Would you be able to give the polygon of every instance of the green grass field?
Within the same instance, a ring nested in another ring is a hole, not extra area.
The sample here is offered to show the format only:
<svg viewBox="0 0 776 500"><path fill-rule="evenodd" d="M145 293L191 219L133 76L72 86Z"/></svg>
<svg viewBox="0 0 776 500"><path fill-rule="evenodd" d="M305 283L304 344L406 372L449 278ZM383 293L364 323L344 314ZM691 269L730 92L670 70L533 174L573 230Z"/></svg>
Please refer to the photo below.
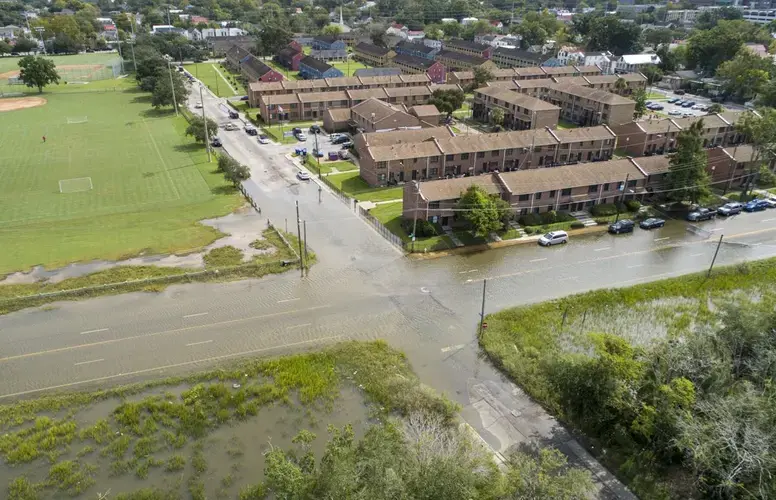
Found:
<svg viewBox="0 0 776 500"><path fill-rule="evenodd" d="M355 60L350 60L349 62L335 62L329 63L334 67L342 71L345 76L352 76L356 70L367 68L369 67ZM298 80L300 79L298 71L290 71L269 59L263 60L263 62L285 76L288 80Z"/></svg>
<svg viewBox="0 0 776 500"><path fill-rule="evenodd" d="M401 200L403 195L403 187L370 187L360 176L358 171L339 174L333 174L326 177L330 182L347 195L360 201L372 201L374 202L396 200Z"/></svg>
<svg viewBox="0 0 776 500"><path fill-rule="evenodd" d="M202 147L182 135L187 123L170 112L155 112L150 106L150 96L134 89L124 91L69 94L54 92L42 94L49 101L44 106L0 114L3 125L0 143L0 237L3 249L0 253L0 275L38 265L54 268L73 262L100 259L114 260L134 255L193 251L215 240L220 235L214 229L198 224L199 220L227 214L241 204L240 198L215 170L215 163L208 164ZM86 179L70 182L87 191L60 193L60 180ZM68 124L68 118L87 117L86 123Z"/></svg>
<svg viewBox="0 0 776 500"><path fill-rule="evenodd" d="M221 67L216 63L194 63L190 64L184 64L184 68L201 81L212 91L220 97L233 97L237 95L245 95L246 91L243 85L229 81L230 87L225 79L231 76L238 76Z"/></svg>
<svg viewBox="0 0 776 500"><path fill-rule="evenodd" d="M103 52L101 53L88 53L69 55L43 55L47 58L53 60L55 64L60 66L65 65L102 64L119 58L118 52ZM0 74L4 73L8 71L18 70L18 61L22 58L18 57L0 57Z"/></svg>

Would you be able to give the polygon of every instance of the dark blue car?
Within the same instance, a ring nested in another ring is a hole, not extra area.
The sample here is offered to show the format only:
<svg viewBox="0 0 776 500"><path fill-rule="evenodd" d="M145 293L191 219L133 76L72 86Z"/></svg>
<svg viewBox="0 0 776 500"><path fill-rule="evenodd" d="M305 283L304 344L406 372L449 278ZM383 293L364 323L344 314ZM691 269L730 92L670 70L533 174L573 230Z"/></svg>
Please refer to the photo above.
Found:
<svg viewBox="0 0 776 500"><path fill-rule="evenodd" d="M753 212L766 210L768 208L768 204L763 202L765 200L752 200L744 205L743 210L747 212Z"/></svg>

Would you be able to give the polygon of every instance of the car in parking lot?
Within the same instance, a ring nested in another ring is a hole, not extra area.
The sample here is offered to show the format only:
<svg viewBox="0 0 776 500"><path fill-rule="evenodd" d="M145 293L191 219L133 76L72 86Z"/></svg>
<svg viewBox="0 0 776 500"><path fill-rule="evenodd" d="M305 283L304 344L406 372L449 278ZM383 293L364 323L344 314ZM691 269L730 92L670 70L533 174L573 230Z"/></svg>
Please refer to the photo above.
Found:
<svg viewBox="0 0 776 500"><path fill-rule="evenodd" d="M632 232L635 225L633 221L628 219L622 219L613 223L608 226L608 232L612 234L616 234Z"/></svg>
<svg viewBox="0 0 776 500"><path fill-rule="evenodd" d="M258 142L261 144L269 144L270 142L270 141L267 135L263 134L260 134L258 138Z"/></svg>
<svg viewBox="0 0 776 500"><path fill-rule="evenodd" d="M658 218L649 218L644 220L639 223L639 227L646 230L663 227L665 224L665 220Z"/></svg>
<svg viewBox="0 0 776 500"><path fill-rule="evenodd" d="M565 231L560 230L549 232L539 238L538 244L542 246L551 246L559 244L564 244L568 242L568 235Z"/></svg>
<svg viewBox="0 0 776 500"><path fill-rule="evenodd" d="M342 134L332 139L331 142L334 144L342 144L346 143L350 141L350 137L346 134Z"/></svg>
<svg viewBox="0 0 776 500"><path fill-rule="evenodd" d="M708 220L716 218L717 213L711 209L707 208L699 208L688 214L687 220L693 222Z"/></svg>
<svg viewBox="0 0 776 500"><path fill-rule="evenodd" d="M313 125L309 127L309 133L316 134L318 134L322 132L320 126L316 124Z"/></svg>
<svg viewBox="0 0 776 500"><path fill-rule="evenodd" d="M680 105L684 108L690 108L696 105L696 102L694 101L687 101Z"/></svg>
<svg viewBox="0 0 776 500"><path fill-rule="evenodd" d="M306 172L302 171L298 171L296 176L297 176L298 179L304 181L309 181L310 179L310 175Z"/></svg>
<svg viewBox="0 0 776 500"><path fill-rule="evenodd" d="M681 111L676 110L672 110L667 113L671 116L679 116L683 114Z"/></svg>
<svg viewBox="0 0 776 500"><path fill-rule="evenodd" d="M195 108L199 109L203 108L202 102L198 101L195 104Z"/></svg>
<svg viewBox="0 0 776 500"><path fill-rule="evenodd" d="M766 210L769 206L764 200L756 199L750 201L744 205L743 210L747 212L753 212Z"/></svg>
<svg viewBox="0 0 776 500"><path fill-rule="evenodd" d="M667 100L667 102L671 104L674 104L680 101L681 99L677 97L673 97Z"/></svg>
<svg viewBox="0 0 776 500"><path fill-rule="evenodd" d="M245 95L240 97L240 101L247 101L249 100L249 96Z"/></svg>
<svg viewBox="0 0 776 500"><path fill-rule="evenodd" d="M738 202L730 202L717 209L717 213L720 215L727 216L739 214L743 210L743 205Z"/></svg>
<svg viewBox="0 0 776 500"><path fill-rule="evenodd" d="M674 91L674 94L679 95L685 95L685 91L680 89Z"/></svg>
<svg viewBox="0 0 776 500"><path fill-rule="evenodd" d="M296 137L298 141L303 142L307 141L307 137L305 133L304 132L300 132L294 135Z"/></svg>

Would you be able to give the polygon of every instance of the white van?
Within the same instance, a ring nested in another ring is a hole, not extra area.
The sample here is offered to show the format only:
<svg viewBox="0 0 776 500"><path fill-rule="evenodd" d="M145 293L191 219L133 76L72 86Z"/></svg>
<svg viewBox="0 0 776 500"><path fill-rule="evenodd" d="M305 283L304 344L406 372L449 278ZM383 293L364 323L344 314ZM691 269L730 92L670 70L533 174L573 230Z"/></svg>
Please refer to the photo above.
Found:
<svg viewBox="0 0 776 500"><path fill-rule="evenodd" d="M556 231L552 231L540 237L538 241L539 245L544 246L550 246L558 244L564 244L568 242L568 235L565 231L560 230Z"/></svg>

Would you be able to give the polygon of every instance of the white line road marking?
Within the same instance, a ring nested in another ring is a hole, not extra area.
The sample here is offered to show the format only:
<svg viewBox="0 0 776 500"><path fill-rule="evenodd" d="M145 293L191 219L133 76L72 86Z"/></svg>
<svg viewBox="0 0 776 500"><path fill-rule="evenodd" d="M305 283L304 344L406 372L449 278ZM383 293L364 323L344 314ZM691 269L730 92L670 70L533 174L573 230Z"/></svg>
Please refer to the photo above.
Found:
<svg viewBox="0 0 776 500"><path fill-rule="evenodd" d="M94 360L88 361L76 363L75 362L74 366L84 365L89 364L96 363L104 361L104 359L98 359Z"/></svg>
<svg viewBox="0 0 776 500"><path fill-rule="evenodd" d="M702 253L694 253L696 254L691 254L690 257L696 257L701 256L704 254Z"/></svg>
<svg viewBox="0 0 776 500"><path fill-rule="evenodd" d="M529 261L531 263L545 261L548 259L546 258L539 258L537 259L533 259Z"/></svg>
<svg viewBox="0 0 776 500"><path fill-rule="evenodd" d="M712 232L721 231L725 228L714 228L710 230Z"/></svg>
<svg viewBox="0 0 776 500"><path fill-rule="evenodd" d="M597 252L599 251L603 251L611 249L611 247L603 247L601 248L595 249L593 250Z"/></svg>
<svg viewBox="0 0 776 500"><path fill-rule="evenodd" d="M770 218L768 219L764 219L759 222L767 222L776 221L776 218Z"/></svg>
<svg viewBox="0 0 776 500"><path fill-rule="evenodd" d="M285 303L300 300L300 298L292 298L290 299L286 299L277 301L277 303Z"/></svg>
<svg viewBox="0 0 776 500"><path fill-rule="evenodd" d="M99 329L84 331L79 334L84 335L93 333L97 333L107 331L110 329L108 328L101 328L103 329Z"/></svg>
<svg viewBox="0 0 776 500"><path fill-rule="evenodd" d="M458 350L463 348L466 347L466 344L460 344L458 345L450 346L442 348L441 351L443 353L450 352L448 351Z"/></svg>
<svg viewBox="0 0 776 500"><path fill-rule="evenodd" d="M301 324L287 327L287 330L295 329L304 327L311 326L312 323L304 323L306 324Z"/></svg>
<svg viewBox="0 0 776 500"><path fill-rule="evenodd" d="M318 339L309 340L263 348L254 349L240 352L210 357L198 360L189 361L151 368L143 369L130 372L111 375L80 381L62 384L19 392L0 395L0 399L10 398L47 391L104 381L163 370L176 368L193 365L199 363L205 363L263 352L281 348L285 348L308 344L316 342L322 342L342 339L343 335L337 335Z"/></svg>
<svg viewBox="0 0 776 500"><path fill-rule="evenodd" d="M470 273L477 272L477 269L471 269L473 270L464 271L460 271L459 274L465 274Z"/></svg>
<svg viewBox="0 0 776 500"><path fill-rule="evenodd" d="M212 340L206 340L208 341L204 341L186 344L186 347L194 346L199 345L211 343L214 341Z"/></svg>
<svg viewBox="0 0 776 500"><path fill-rule="evenodd" d="M575 276L569 276L567 277L559 278L555 281L564 281L571 280L575 280L578 278Z"/></svg>
<svg viewBox="0 0 776 500"><path fill-rule="evenodd" d="M190 318L208 315L210 313L208 312L201 312L203 313L198 313L186 315L183 316L183 318Z"/></svg>
<svg viewBox="0 0 776 500"><path fill-rule="evenodd" d="M638 265L633 265L627 266L628 269L639 268L639 267L643 267L643 264L636 264Z"/></svg>
<svg viewBox="0 0 776 500"><path fill-rule="evenodd" d="M670 239L670 237L663 237L661 238L655 238L654 240L655 242L662 241Z"/></svg>

